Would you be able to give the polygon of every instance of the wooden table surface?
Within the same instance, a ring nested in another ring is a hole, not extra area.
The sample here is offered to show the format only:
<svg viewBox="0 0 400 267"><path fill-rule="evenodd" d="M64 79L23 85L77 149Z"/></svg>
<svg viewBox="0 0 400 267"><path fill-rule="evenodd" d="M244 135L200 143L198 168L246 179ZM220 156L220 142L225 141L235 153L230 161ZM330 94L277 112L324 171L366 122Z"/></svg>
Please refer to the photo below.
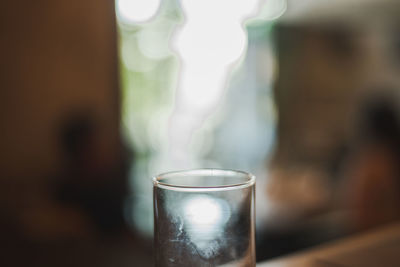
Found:
<svg viewBox="0 0 400 267"><path fill-rule="evenodd" d="M305 266L310 267L353 267L357 266L370 267L400 267L400 222L389 225L361 234L355 235L329 243L317 247L306 251L258 264L257 267L301 267Z"/></svg>

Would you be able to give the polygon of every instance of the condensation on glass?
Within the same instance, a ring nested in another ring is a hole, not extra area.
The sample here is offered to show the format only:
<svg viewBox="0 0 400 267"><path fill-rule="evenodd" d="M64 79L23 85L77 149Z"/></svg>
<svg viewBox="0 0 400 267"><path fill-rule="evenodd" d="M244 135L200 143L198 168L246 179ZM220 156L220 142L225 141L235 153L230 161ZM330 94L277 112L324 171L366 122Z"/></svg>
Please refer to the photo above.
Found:
<svg viewBox="0 0 400 267"><path fill-rule="evenodd" d="M155 262L157 267L178 266L193 267L212 266L255 267L255 226L254 219L255 205L254 201L255 191L255 176L239 171L208 169L195 170L166 173L153 178L154 210L155 224L154 228Z"/></svg>

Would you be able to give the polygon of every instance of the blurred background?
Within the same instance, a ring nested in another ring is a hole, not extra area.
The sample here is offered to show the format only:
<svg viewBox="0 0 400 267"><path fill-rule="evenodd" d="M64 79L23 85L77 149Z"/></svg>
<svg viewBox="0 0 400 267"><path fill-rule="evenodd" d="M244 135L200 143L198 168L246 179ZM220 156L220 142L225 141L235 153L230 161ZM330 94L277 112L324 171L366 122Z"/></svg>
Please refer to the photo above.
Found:
<svg viewBox="0 0 400 267"><path fill-rule="evenodd" d="M400 92L400 3L395 0L356 0L314 1L274 0L198 1L180 0L48 1L3 1L0 5L0 85L0 218L2 255L0 263L4 266L152 266L152 176L172 170L198 168L240 169L257 175L257 259L261 261L315 246L334 239L375 228L400 219L400 125L399 116Z"/></svg>

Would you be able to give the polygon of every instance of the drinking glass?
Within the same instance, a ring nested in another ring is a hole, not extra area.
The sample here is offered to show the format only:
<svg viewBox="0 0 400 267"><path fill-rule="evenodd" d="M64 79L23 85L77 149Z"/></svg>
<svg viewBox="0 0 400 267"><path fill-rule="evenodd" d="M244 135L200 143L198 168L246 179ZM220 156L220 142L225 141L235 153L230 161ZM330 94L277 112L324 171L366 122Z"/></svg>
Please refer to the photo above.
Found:
<svg viewBox="0 0 400 267"><path fill-rule="evenodd" d="M189 267L218 266L241 267L255 267L255 225L254 221L255 211L255 177L251 174L239 171L212 169L195 170L172 172L159 175L153 178L154 215L155 223L154 229L155 263L157 267L180 266Z"/></svg>

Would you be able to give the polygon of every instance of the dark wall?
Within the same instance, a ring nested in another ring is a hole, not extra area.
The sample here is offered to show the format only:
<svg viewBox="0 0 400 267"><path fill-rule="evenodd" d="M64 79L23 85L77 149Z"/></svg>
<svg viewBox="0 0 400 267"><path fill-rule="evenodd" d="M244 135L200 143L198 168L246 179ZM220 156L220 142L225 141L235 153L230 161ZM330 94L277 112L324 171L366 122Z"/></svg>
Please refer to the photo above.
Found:
<svg viewBox="0 0 400 267"><path fill-rule="evenodd" d="M64 198L65 192L75 194L74 199L79 198L77 191L85 191L85 184L101 184L109 186L122 181L112 181L116 175L98 175L113 172L121 160L121 144L119 136L119 103L115 15L113 1L78 0L58 1L46 0L24 1L1 1L0 6L0 149L0 211L3 222L21 230L23 235L33 235L54 230L57 234L66 218L85 217L74 213L77 200L58 200ZM66 226L68 232L74 232L73 226Z"/></svg>

